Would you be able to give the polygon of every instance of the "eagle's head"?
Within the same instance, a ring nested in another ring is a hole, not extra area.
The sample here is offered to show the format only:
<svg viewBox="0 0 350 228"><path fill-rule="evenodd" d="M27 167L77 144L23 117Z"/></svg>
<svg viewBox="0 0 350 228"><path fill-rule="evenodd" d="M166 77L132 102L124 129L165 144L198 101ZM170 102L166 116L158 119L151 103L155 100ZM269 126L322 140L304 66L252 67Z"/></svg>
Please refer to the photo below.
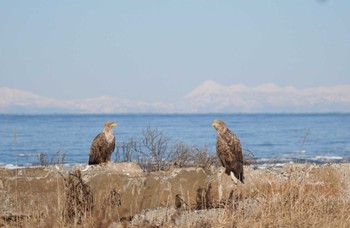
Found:
<svg viewBox="0 0 350 228"><path fill-rule="evenodd" d="M213 127L218 131L223 131L226 127L226 125L222 120L216 119L212 124Z"/></svg>
<svg viewBox="0 0 350 228"><path fill-rule="evenodd" d="M115 123L110 121L106 122L104 124L104 129L109 130L110 130L114 127L119 126Z"/></svg>

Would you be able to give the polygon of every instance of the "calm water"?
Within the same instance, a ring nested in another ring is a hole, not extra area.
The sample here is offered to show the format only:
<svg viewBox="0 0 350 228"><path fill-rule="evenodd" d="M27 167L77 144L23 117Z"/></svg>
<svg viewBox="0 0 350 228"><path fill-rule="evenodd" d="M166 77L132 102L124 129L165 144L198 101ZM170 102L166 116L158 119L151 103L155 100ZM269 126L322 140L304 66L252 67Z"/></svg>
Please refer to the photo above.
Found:
<svg viewBox="0 0 350 228"><path fill-rule="evenodd" d="M222 114L211 114L165 115L149 114L111 115L8 115L2 114L0 118L0 166L12 165L30 165L38 163L38 153L47 152L49 157L59 151L65 154L64 163L87 163L91 141L101 130L104 122L108 120L116 121L119 125L115 130L118 142L126 141L131 138L140 138L143 130L148 126L161 130L171 139L170 144L181 141L189 145L208 146L210 153L215 153L216 133L211 124L214 119L222 119L228 126L240 138L243 148L252 152L259 161L275 159L286 162L297 159L308 159L314 161L349 161L350 153L350 114L238 114L234 115ZM116 159L114 153L111 159ZM305 134L306 138L304 143Z"/></svg>

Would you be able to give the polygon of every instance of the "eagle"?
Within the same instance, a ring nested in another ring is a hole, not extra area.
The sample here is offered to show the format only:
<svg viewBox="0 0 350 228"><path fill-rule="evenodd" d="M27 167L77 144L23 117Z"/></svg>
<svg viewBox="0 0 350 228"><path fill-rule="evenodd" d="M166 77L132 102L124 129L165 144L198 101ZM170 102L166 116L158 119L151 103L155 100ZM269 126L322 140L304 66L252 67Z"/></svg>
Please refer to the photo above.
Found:
<svg viewBox="0 0 350 228"><path fill-rule="evenodd" d="M217 139L216 148L217 154L222 165L226 169L225 172L227 175L231 175L232 180L236 183L237 182L235 178L239 180L244 184L243 162L243 158L242 149L240 141L235 134L230 131L222 120L214 120L212 125L217 131Z"/></svg>
<svg viewBox="0 0 350 228"><path fill-rule="evenodd" d="M111 155L113 152L115 148L115 137L113 131L113 127L116 127L117 125L116 123L109 121L104 123L104 127L102 131L95 137L91 145L88 164L91 165L106 163L110 161Z"/></svg>

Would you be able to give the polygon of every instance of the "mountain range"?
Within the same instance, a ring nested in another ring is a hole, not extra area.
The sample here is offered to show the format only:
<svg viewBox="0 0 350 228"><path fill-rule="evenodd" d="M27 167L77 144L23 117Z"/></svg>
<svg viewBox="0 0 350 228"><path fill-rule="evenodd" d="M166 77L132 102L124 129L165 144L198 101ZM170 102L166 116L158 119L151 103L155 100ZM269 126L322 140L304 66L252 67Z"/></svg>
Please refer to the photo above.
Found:
<svg viewBox="0 0 350 228"><path fill-rule="evenodd" d="M12 88L8 88L4 87L0 88L0 113L110 113L205 113L228 112L243 112L247 113L266 112L266 113L277 112L350 112L350 85L342 85L327 87L316 87L304 89L298 89L291 86L283 87L270 83L264 84L254 87L249 87L243 84L223 85L211 80L204 82L192 91L177 101L172 103L162 102L148 102L104 96L94 98L75 100L62 100L40 96L33 93Z"/></svg>

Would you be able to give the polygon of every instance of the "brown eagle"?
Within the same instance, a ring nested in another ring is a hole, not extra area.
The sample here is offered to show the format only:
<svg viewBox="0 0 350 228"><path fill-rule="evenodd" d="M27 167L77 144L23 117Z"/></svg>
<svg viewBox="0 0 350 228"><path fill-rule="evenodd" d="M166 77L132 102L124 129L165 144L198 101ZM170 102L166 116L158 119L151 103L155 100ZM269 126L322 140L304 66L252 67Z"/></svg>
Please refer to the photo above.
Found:
<svg viewBox="0 0 350 228"><path fill-rule="evenodd" d="M117 124L113 122L106 122L102 131L102 132L97 135L94 139L91 146L90 151L89 160L88 164L91 165L106 163L110 161L111 155L113 152L115 148L115 137L112 128L117 126Z"/></svg>
<svg viewBox="0 0 350 228"><path fill-rule="evenodd" d="M236 178L244 184L243 163L243 159L242 148L239 140L236 135L229 130L224 122L220 120L216 120L211 124L217 131L217 137L216 150L222 166L226 169L225 172L227 175L231 175L231 178L236 182Z"/></svg>

